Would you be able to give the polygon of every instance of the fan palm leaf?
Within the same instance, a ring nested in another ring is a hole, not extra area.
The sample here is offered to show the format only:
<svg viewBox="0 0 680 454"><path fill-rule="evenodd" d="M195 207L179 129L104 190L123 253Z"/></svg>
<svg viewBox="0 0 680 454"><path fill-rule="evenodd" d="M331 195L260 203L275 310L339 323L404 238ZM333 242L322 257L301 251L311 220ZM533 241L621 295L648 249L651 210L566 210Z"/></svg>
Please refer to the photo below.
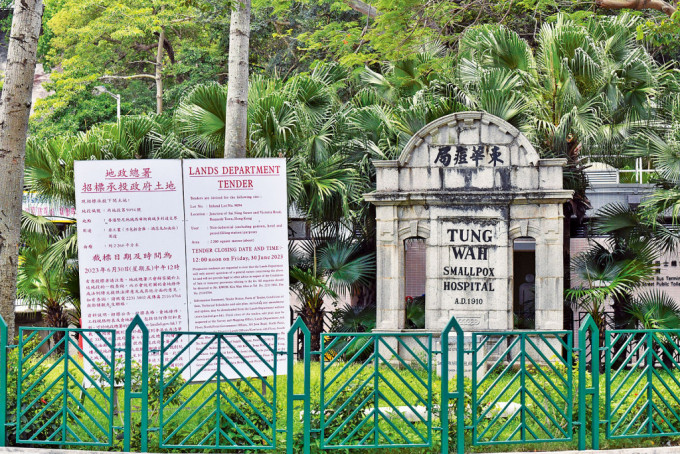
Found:
<svg viewBox="0 0 680 454"><path fill-rule="evenodd" d="M367 285L373 277L375 273L375 254L359 255L359 245L345 242L334 241L319 250L318 257L319 267L323 268L328 274L328 286L338 293L343 294L349 292L352 288L358 285Z"/></svg>
<svg viewBox="0 0 680 454"><path fill-rule="evenodd" d="M223 154L226 116L226 104L227 96L226 87L213 83L211 84L197 85L182 98L174 114L174 124L177 135L191 148L207 156L220 156L220 150Z"/></svg>
<svg viewBox="0 0 680 454"><path fill-rule="evenodd" d="M659 290L652 290L641 293L631 300L625 309L628 314L641 325L642 329L680 329L680 306L666 293Z"/></svg>
<svg viewBox="0 0 680 454"><path fill-rule="evenodd" d="M491 68L530 72L535 70L535 62L531 48L517 33L504 27L488 25L469 29L462 37L460 43L460 54L479 62L484 68Z"/></svg>

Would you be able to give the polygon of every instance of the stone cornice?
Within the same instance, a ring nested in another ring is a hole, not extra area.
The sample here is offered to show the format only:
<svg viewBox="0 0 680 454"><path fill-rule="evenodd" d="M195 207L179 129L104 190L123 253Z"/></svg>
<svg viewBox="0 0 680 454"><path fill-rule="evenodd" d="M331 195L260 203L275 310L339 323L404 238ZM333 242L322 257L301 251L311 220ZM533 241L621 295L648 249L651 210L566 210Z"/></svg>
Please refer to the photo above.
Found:
<svg viewBox="0 0 680 454"><path fill-rule="evenodd" d="M425 203L432 206L439 205L453 206L458 205L498 205L521 204L546 204L565 203L573 197L573 190L531 190L518 192L510 191L461 191L413 191L405 192L401 191L381 192L375 192L364 194L363 199L376 205L395 205Z"/></svg>

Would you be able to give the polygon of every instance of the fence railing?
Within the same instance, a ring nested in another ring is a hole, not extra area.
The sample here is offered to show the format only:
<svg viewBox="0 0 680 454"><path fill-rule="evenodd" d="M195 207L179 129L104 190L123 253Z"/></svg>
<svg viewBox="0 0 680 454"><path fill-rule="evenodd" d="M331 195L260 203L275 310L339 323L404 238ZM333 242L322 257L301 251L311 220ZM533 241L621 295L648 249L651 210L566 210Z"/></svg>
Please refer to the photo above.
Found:
<svg viewBox="0 0 680 454"><path fill-rule="evenodd" d="M572 333L568 331L553 332L489 333L472 333L472 420L474 445L571 441L573 437L573 368Z"/></svg>
<svg viewBox="0 0 680 454"><path fill-rule="evenodd" d="M632 160L628 160L627 165L635 168L626 168L622 169L607 165L603 166L602 162L594 161L598 158L604 158L601 156L592 156L587 159L585 173L590 185L617 184L650 184L658 173L653 164L650 160L639 157ZM614 165L623 165L619 163Z"/></svg>
<svg viewBox="0 0 680 454"><path fill-rule="evenodd" d="M16 443L38 443L44 445L109 446L113 443L114 380L115 330L73 330L84 342L93 346L94 355L82 357L92 369L88 375L73 353L84 353L78 342L67 332L45 328L20 328L18 349L17 372ZM94 347L93 338L100 340L104 348ZM50 384L41 387L47 379ZM82 375L82 379L78 379L75 375Z"/></svg>
<svg viewBox="0 0 680 454"><path fill-rule="evenodd" d="M601 437L609 440L680 435L680 330L600 330L589 316L583 323L576 348L571 331L464 332L453 317L439 337L429 333L322 333L319 351L310 351L310 332L299 317L287 335L287 350L279 351L280 338L271 333L162 332L159 351L149 350L149 330L138 315L128 327L123 343L112 330L20 328L17 345L8 345L5 322L0 323L0 398L7 410L0 415L0 442L5 445L67 447L148 452L173 449L309 452L313 443L318 450L414 448L419 452L463 453L468 446L561 442L579 449L598 448ZM303 360L298 362L294 334L305 338ZM133 360L133 345L142 356L140 362ZM604 358L602 363L578 359ZM285 377L279 365L286 363Z"/></svg>

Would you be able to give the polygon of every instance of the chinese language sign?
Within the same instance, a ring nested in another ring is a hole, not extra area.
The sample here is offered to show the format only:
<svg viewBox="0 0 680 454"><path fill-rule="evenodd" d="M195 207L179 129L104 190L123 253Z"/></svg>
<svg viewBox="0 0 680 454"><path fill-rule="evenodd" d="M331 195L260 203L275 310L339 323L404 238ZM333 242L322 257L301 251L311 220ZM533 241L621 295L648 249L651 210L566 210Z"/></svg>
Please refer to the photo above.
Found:
<svg viewBox="0 0 680 454"><path fill-rule="evenodd" d="M80 161L75 166L81 288L82 324L84 328L116 329L119 340L135 314L140 314L149 328L151 349L160 349L160 331L280 332L279 342L283 343L289 320L287 245L286 175L284 159L243 160L190 160ZM166 354L179 353L185 344L178 340ZM188 353L193 355L202 350L200 343L192 343ZM236 365L250 358L229 358ZM133 345L133 352L140 354L141 345ZM246 367L241 373L251 375ZM199 379L211 371L204 370ZM231 379L239 375L234 370ZM248 352L253 355L265 352Z"/></svg>
<svg viewBox="0 0 680 454"><path fill-rule="evenodd" d="M436 147L436 153L432 164L439 164L445 167L469 165L476 167L488 165L494 167L505 164L504 157L506 150L498 146L481 145L475 146L449 145Z"/></svg>

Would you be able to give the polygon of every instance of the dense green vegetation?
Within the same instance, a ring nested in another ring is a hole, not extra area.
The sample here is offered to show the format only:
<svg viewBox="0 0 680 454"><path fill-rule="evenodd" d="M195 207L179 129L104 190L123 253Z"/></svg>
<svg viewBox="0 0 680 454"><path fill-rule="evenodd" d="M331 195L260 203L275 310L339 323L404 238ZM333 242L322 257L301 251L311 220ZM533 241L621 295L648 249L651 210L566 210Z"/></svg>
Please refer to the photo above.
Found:
<svg viewBox="0 0 680 454"><path fill-rule="evenodd" d="M577 5L561 8L547 2L525 3L501 11L519 21L515 8L533 9L538 15L531 35L503 26L461 20L466 26L447 40L417 34L391 51L379 46L392 29L368 36L362 49L377 48L379 53L352 63L327 49L303 66L289 66L285 73L253 75L249 88L247 153L253 157L285 157L288 161L288 199L315 229L314 248L334 253L326 265L317 261L314 251L298 251L292 262L292 286L302 298L308 324L319 327L322 301L337 299L337 292L351 292L362 305L370 304L374 290L372 256L375 238L373 212L361 197L375 186L371 160L395 159L410 137L427 123L448 113L482 109L512 123L527 135L542 156L568 158L564 185L575 190L575 197L565 208L567 214L582 218L587 207L582 157L592 155L614 162L624 153L626 157L647 156L657 161L667 189L657 213L674 205L674 150L680 75L674 65L661 65L653 48L637 37L647 23L639 14L624 13L593 18L592 10L577 14ZM224 148L226 87L223 83L224 50L212 27L224 27L226 11L214 2L200 1L179 3L166 0L157 4L65 2L50 3L45 61L62 72L53 73L53 93L37 108L34 135L28 142L26 170L26 188L59 203L74 204L72 162L77 159L194 158L221 156ZM620 240L613 256L623 266L609 267L610 292L577 291L570 296L581 306L599 309L602 300L614 295L623 307L635 286L651 277L654 253L642 254L635 241ZM656 222L658 215L635 216L642 233L657 236L665 251L673 247L674 233ZM93 87L104 84L123 95L123 113L138 112L142 115L124 115L119 123L100 121L111 117L114 99L92 95ZM61 237L48 252L48 266L75 258L75 240L72 232ZM294 12L294 3L268 10L272 16ZM633 271L635 276L613 280L610 272ZM25 225L46 234L44 225L27 218ZM252 61L261 59L258 38L253 41ZM603 226L599 231L612 235L620 226ZM112 24L130 15L123 29ZM153 93L161 93L162 103L154 102ZM611 250L603 247L597 263ZM141 108L125 107L133 99ZM78 300L67 292L62 300ZM206 56L221 55L221 63ZM387 11L374 19L379 25ZM337 4L331 12L345 11ZM596 281L590 266L589 281ZM631 233L624 228L619 238ZM190 54L199 59L188 63Z"/></svg>
<svg viewBox="0 0 680 454"><path fill-rule="evenodd" d="M32 124L33 135L49 137L66 132L84 131L99 122L116 119L111 100L93 96L92 88L104 84L123 97L123 114L142 114L156 110L156 90L161 84L164 111L173 112L184 93L198 83L227 81L228 32L230 9L229 0L156 0L144 2L136 0L113 1L47 0L45 4L44 27L39 48L41 61L52 74L48 88L53 91L47 98L38 102ZM366 65L375 70L385 63L413 58L423 46L438 43L449 52L456 53L468 28L489 25L502 25L515 32L533 47L538 44L541 27L556 20L557 14L565 14L581 26L619 13L596 8L593 2L570 0L488 0L472 2L375 1L369 5L359 1L308 1L278 0L272 2L254 2L252 18L251 73L265 75L276 74L285 80L297 73L308 71L320 62L337 62L354 72ZM634 27L635 38L647 46L658 63L673 62L678 53L678 21L653 11L635 12L639 20ZM165 33L159 56L159 33L162 29Z"/></svg>

